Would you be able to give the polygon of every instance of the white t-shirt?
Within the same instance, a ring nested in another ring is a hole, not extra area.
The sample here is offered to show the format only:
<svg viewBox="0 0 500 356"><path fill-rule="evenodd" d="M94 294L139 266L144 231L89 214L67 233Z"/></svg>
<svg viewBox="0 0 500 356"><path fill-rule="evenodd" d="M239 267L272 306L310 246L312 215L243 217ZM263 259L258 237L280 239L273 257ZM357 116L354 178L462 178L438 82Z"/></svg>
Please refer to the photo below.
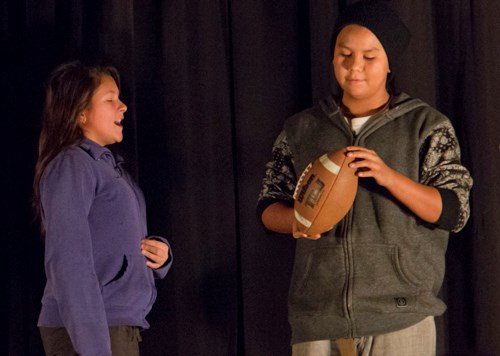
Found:
<svg viewBox="0 0 500 356"><path fill-rule="evenodd" d="M369 120L371 116L353 118L349 120L348 118L344 116L344 119L349 123L350 123L352 129L357 135L365 123Z"/></svg>

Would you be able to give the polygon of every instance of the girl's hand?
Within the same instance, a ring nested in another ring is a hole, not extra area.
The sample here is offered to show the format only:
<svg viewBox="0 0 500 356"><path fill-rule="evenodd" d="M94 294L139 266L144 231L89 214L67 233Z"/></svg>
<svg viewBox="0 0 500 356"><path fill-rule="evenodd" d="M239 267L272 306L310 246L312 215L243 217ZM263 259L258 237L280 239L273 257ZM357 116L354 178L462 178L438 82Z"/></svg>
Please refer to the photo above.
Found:
<svg viewBox="0 0 500 356"><path fill-rule="evenodd" d="M153 269L157 269L163 266L168 259L169 253L169 246L165 243L161 241L148 239L141 240L141 253L148 259L146 263L147 266Z"/></svg>

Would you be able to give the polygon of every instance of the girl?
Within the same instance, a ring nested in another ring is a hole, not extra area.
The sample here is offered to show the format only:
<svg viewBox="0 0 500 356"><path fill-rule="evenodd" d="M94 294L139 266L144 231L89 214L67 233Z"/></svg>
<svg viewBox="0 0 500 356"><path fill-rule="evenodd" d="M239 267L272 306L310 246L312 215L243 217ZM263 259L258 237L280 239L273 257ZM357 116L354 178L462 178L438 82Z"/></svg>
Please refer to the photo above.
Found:
<svg viewBox="0 0 500 356"><path fill-rule="evenodd" d="M45 239L45 268L47 280L38 323L45 351L49 355L139 355L139 330L150 327L145 318L151 308L156 296L154 278L163 278L171 267L172 257L167 241L161 237L147 238L145 203L142 193L122 166L123 162L105 146L123 141L122 123L127 107L119 98L119 74L113 67L87 67L77 61L57 67L48 80L34 184L34 205Z"/></svg>

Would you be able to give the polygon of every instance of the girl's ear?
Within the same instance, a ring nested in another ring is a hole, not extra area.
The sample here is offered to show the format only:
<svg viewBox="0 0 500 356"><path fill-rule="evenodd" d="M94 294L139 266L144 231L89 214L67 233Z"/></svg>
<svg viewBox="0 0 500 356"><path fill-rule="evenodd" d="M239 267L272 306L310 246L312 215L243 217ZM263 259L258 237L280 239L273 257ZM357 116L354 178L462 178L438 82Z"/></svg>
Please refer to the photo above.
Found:
<svg viewBox="0 0 500 356"><path fill-rule="evenodd" d="M85 112L83 112L80 115L79 122L82 126L83 125L86 123L86 117Z"/></svg>

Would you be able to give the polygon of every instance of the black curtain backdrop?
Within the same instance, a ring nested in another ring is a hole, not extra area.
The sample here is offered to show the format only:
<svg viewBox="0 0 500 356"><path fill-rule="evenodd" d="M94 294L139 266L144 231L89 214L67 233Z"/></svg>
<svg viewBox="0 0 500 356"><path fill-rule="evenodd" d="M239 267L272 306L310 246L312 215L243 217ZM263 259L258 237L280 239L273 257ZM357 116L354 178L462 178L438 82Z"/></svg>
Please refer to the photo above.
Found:
<svg viewBox="0 0 500 356"><path fill-rule="evenodd" d="M335 90L329 54L331 27L340 10L350 1L314 0L233 1L227 0L0 0L0 62L2 146L2 201L1 294L0 319L4 327L0 337L0 355L43 355L36 325L44 283L43 247L32 219L30 198L44 82L54 66L66 60L103 61L115 65L122 74L122 96L129 108L125 118L125 142L112 148L123 154L145 193L148 204L150 233L168 237L175 253L175 265L166 279L158 283L158 298L149 318L152 328L143 333L142 353L147 356L200 355L282 356L290 353L287 313L287 292L295 244L290 236L264 233L254 212L265 164L271 157L272 144L286 118ZM438 319L438 355L500 355L500 240L499 150L500 8L499 0L392 0L394 6L413 33L412 43L401 63L392 68L402 89L429 102L451 118L460 138L464 162L476 180L471 199L472 217L464 232L451 236L447 258L447 275L442 293L449 310Z"/></svg>

